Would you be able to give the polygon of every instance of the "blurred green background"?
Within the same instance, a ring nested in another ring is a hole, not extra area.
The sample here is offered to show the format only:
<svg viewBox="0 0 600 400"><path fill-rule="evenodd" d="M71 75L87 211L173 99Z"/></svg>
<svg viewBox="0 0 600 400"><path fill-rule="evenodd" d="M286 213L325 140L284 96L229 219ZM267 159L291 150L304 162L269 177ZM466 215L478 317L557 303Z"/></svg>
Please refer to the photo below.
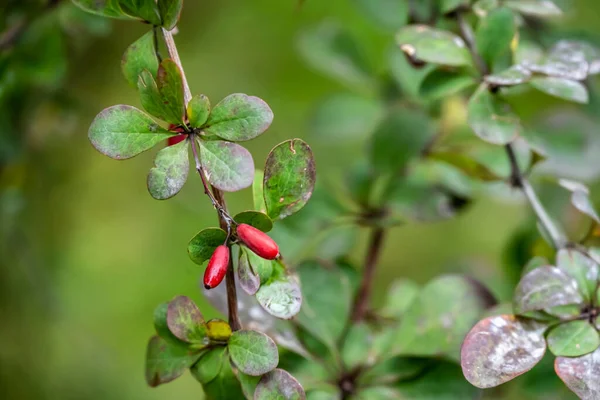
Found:
<svg viewBox="0 0 600 400"><path fill-rule="evenodd" d="M114 21L111 28L81 51L70 51L63 94L70 99L72 112L60 113L50 105L31 110L22 132L27 146L18 163L2 171L3 188L19 187L19 195L5 189L3 196L2 230L8 238L0 256L0 399L200 399L201 389L190 375L156 389L147 388L143 374L144 349L151 332L154 306L179 294L192 297L207 317L217 314L202 298L198 284L202 271L187 258L186 243L199 229L216 223L215 216L196 179L192 179L174 200L159 203L149 196L144 182L154 154L147 153L126 162L115 162L97 153L87 141L87 128L99 110L118 103L140 106L136 91L125 83L120 70L120 59L124 49L148 29L141 24ZM360 40L377 72L383 69L384 50L393 42L391 34L377 30L365 20L349 0L307 0L301 8L292 0L223 0L211 2L187 0L176 40L193 93L206 93L214 102L235 91L263 97L275 112L275 121L267 133L248 145L259 167L272 146L288 138L303 137L314 149L320 183L337 182L349 163L364 154L364 143L328 143L311 134L307 123L314 105L325 95L345 90L340 85L308 69L296 53L296 38L299 30L326 19L338 20ZM393 278L403 276L422 283L443 272L466 272L483 280L500 298L509 299L512 287L503 267L504 250L516 230L530 219L526 205L481 199L457 218L443 223L405 226L391 231L376 280L375 301L379 303ZM600 22L600 7L596 0L560 1L567 17L561 24L596 34ZM569 398L554 381L541 380L538 387L529 380L529 390L517 391L518 381L488 394L485 398ZM231 210L242 211L251 201L249 190L228 196ZM364 243L353 250L353 258L359 262L362 258Z"/></svg>

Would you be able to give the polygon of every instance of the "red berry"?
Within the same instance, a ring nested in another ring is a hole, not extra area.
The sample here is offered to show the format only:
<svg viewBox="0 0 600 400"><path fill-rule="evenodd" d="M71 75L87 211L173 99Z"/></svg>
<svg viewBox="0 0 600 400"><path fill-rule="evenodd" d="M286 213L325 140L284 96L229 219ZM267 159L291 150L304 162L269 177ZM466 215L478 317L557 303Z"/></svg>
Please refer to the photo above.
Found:
<svg viewBox="0 0 600 400"><path fill-rule="evenodd" d="M239 224L237 228L237 235L240 240L257 255L268 260L273 260L279 256L279 251L277 243L267 235L261 231L247 224Z"/></svg>
<svg viewBox="0 0 600 400"><path fill-rule="evenodd" d="M187 135L181 134L167 138L167 146L171 146L177 144L186 139Z"/></svg>
<svg viewBox="0 0 600 400"><path fill-rule="evenodd" d="M223 280L226 274L229 264L230 251L228 247L224 245L220 245L215 250L208 263L204 276L204 285L206 289L211 289L217 287Z"/></svg>

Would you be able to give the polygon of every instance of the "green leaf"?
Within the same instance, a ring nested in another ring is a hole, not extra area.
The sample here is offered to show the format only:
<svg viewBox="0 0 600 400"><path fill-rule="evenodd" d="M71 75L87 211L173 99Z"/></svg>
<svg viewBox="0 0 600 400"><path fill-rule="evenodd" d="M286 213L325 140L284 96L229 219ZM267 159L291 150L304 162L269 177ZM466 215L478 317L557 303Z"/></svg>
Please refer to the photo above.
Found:
<svg viewBox="0 0 600 400"><path fill-rule="evenodd" d="M94 14L100 15L105 17L120 18L126 17L123 13L119 6L119 0L72 0L75 5L87 12Z"/></svg>
<svg viewBox="0 0 600 400"><path fill-rule="evenodd" d="M269 232L273 227L273 221L265 214L261 212L257 211L244 211L234 216L233 220L239 224L243 223L254 227L264 232Z"/></svg>
<svg viewBox="0 0 600 400"><path fill-rule="evenodd" d="M464 73L459 73L442 69L436 69L426 76L421 85L419 91L424 98L431 100L436 100L455 95L472 86L475 85L476 81L472 76Z"/></svg>
<svg viewBox="0 0 600 400"><path fill-rule="evenodd" d="M221 368L215 378L203 386L205 396L207 400L238 399L243 399L244 397L241 386L235 374L229 359L226 356L221 365ZM228 355L226 351L224 355Z"/></svg>
<svg viewBox="0 0 600 400"><path fill-rule="evenodd" d="M239 93L229 95L225 98L214 107L208 118L203 130L209 134L213 134L223 139L231 141L246 141L255 138L267 130L273 121L273 113L268 104L259 98Z"/></svg>
<svg viewBox="0 0 600 400"><path fill-rule="evenodd" d="M148 344L146 356L146 369L145 373L146 381L150 387L154 387L172 381L181 375L198 360L201 354L197 351L190 350L182 346L175 346L168 343L158 336L153 336L150 340Z"/></svg>
<svg viewBox="0 0 600 400"><path fill-rule="evenodd" d="M376 363L359 376L359 384L367 386L391 384L400 381L410 380L416 377L431 364L430 360L424 358L420 358L396 356Z"/></svg>
<svg viewBox="0 0 600 400"><path fill-rule="evenodd" d="M177 346L185 346L186 344L176 337L171 331L168 326L167 319L169 304L170 303L166 302L161 304L155 309L154 314L154 326L157 333L161 338L170 344Z"/></svg>
<svg viewBox="0 0 600 400"><path fill-rule="evenodd" d="M401 29L396 36L396 42L400 48L410 59L437 64L452 66L467 66L472 65L472 59L468 50L463 40L459 37L450 32L440 30L423 25L412 25Z"/></svg>
<svg viewBox="0 0 600 400"><path fill-rule="evenodd" d="M579 82L567 79L554 77L533 77L529 83L531 86L547 94L566 100L584 104L588 103L589 99L588 93L586 87Z"/></svg>
<svg viewBox="0 0 600 400"><path fill-rule="evenodd" d="M240 330L233 333L228 342L228 348L231 360L242 373L252 376L259 376L275 369L279 361L279 356L277 346L270 337L260 332L249 330Z"/></svg>
<svg viewBox="0 0 600 400"><path fill-rule="evenodd" d="M121 65L123 73L126 79L132 86L137 87L139 76L143 70L148 70L153 76L158 72L159 61L157 57L153 31L151 30L131 45L126 51L123 56Z"/></svg>
<svg viewBox="0 0 600 400"><path fill-rule="evenodd" d="M367 60L353 37L343 30L336 23L326 22L301 33L298 39L298 50L308 64L315 70L341 82L351 87L357 88L367 92L373 92L376 82L372 76Z"/></svg>
<svg viewBox="0 0 600 400"><path fill-rule="evenodd" d="M579 251L574 249L562 249L558 251L556 261L557 267L565 272L576 280L579 292L582 294L584 301L588 302L591 301L597 288L598 282L600 275L599 266L596 262Z"/></svg>
<svg viewBox="0 0 600 400"><path fill-rule="evenodd" d="M589 65L593 62L595 66L593 70L597 70L598 66L597 61L597 55L589 52L589 48L582 46L580 42L564 40L554 45L547 56L539 60L537 57L532 60L528 59L522 62L524 66L534 72L554 77L580 81L585 79L592 70Z"/></svg>
<svg viewBox="0 0 600 400"><path fill-rule="evenodd" d="M241 385L243 393L246 397L246 399L253 400L255 391L258 384L261 378L260 376L251 376L243 373L237 370L237 377Z"/></svg>
<svg viewBox="0 0 600 400"><path fill-rule="evenodd" d="M591 400L600 398L600 387L598 377L600 374L600 348L592 353L577 358L565 357L557 357L555 361L555 370L560 379L565 383L567 387L575 393L580 398L586 400Z"/></svg>
<svg viewBox="0 0 600 400"><path fill-rule="evenodd" d="M367 324L363 323L360 323L351 325L344 339L341 351L342 360L347 370L352 370L368 362L371 345L373 338L371 330Z"/></svg>
<svg viewBox="0 0 600 400"><path fill-rule="evenodd" d="M441 14L447 14L454 11L458 9L465 9L470 6L471 0L439 0Z"/></svg>
<svg viewBox="0 0 600 400"><path fill-rule="evenodd" d="M395 280L390 286L387 293L387 298L383 307L379 312L382 316L390 318L401 318L411 305L417 298L420 288L417 284L412 281L404 279L399 280Z"/></svg>
<svg viewBox="0 0 600 400"><path fill-rule="evenodd" d="M436 127L427 115L417 110L397 109L388 116L375 132L372 139L371 150L371 161L373 165L379 172L397 174L411 161L419 156L435 134Z"/></svg>
<svg viewBox="0 0 600 400"><path fill-rule="evenodd" d="M519 315L531 311L535 311L562 305L579 304L583 302L583 296L579 293L576 280L558 268L549 266L543 266L533 270L523 277L515 290L513 301L514 312Z"/></svg>
<svg viewBox="0 0 600 400"><path fill-rule="evenodd" d="M185 140L177 144L169 146L158 152L154 162L155 166L150 170L147 181L148 190L154 199L163 200L173 197L181 190L188 178L189 170L188 141Z"/></svg>
<svg viewBox="0 0 600 400"><path fill-rule="evenodd" d="M255 170L254 180L252 185L253 203L254 210L264 213L266 213L266 208L264 196L263 184L264 176L264 172L259 169Z"/></svg>
<svg viewBox="0 0 600 400"><path fill-rule="evenodd" d="M522 84L527 82L531 79L532 73L526 68L520 65L516 65L497 74L488 75L484 78L485 82L492 86L502 87L505 86L514 86Z"/></svg>
<svg viewBox="0 0 600 400"><path fill-rule="evenodd" d="M315 164L312 151L308 145L300 139L293 139L284 142L273 148L266 159L263 184L264 198L268 216L273 220L285 218L301 210L310 198L314 189L316 175Z"/></svg>
<svg viewBox="0 0 600 400"><path fill-rule="evenodd" d="M489 13L500 6L500 0L477 0L473 5L473 10L476 15L481 18L485 17Z"/></svg>
<svg viewBox="0 0 600 400"><path fill-rule="evenodd" d="M590 197L589 188L586 186L578 182L564 179L560 179L559 184L566 189L572 192L571 198L571 202L574 207L582 213L593 219L595 222L600 224L600 218L597 213Z"/></svg>
<svg viewBox="0 0 600 400"><path fill-rule="evenodd" d="M481 19L476 32L476 43L479 53L483 59L488 65L493 66L496 60L501 56L510 51L511 43L517 31L515 16L511 10L505 7L501 7L490 12L485 18Z"/></svg>
<svg viewBox="0 0 600 400"><path fill-rule="evenodd" d="M273 278L261 286L256 295L256 299L266 312L280 319L289 319L297 315L300 310L302 303L302 294L298 283L294 276L290 276L282 275L278 273L279 276Z"/></svg>
<svg viewBox="0 0 600 400"><path fill-rule="evenodd" d="M329 349L335 351L337 342L344 331L350 312L350 308L352 301L352 290L348 278L336 267L329 268L316 262L305 262L296 269L300 279L304 300L303 305L296 319L299 324L310 333L329 347Z"/></svg>
<svg viewBox="0 0 600 400"><path fill-rule="evenodd" d="M158 8L155 0L119 0L121 8L129 15L137 17L153 25L157 26L161 25L161 20Z"/></svg>
<svg viewBox="0 0 600 400"><path fill-rule="evenodd" d="M125 159L133 157L151 148L158 143L176 134L163 129L146 114L132 106L118 105L106 109L96 116L89 129L88 136L93 146L102 153L114 159Z"/></svg>
<svg viewBox="0 0 600 400"><path fill-rule="evenodd" d="M190 126L194 128L198 128L205 124L208 119L211 109L210 100L204 95L194 95L190 101L187 106L187 114L189 121Z"/></svg>
<svg viewBox="0 0 600 400"><path fill-rule="evenodd" d="M444 362L438 362L429 368L420 377L396 385L396 389L399 393L398 399L423 400L455 400L476 399L481 395L481 391L466 382L462 373L459 367L452 363Z"/></svg>
<svg viewBox="0 0 600 400"><path fill-rule="evenodd" d="M184 95L184 91L182 73L178 65L171 59L165 59L160 63L157 74L156 82L162 101L162 106L167 117L166 121L176 125L183 125L185 112Z"/></svg>
<svg viewBox="0 0 600 400"><path fill-rule="evenodd" d="M248 261L254 272L258 274L261 283L266 283L271 277L273 273L273 266L276 261L273 261L264 259L248 249L244 247L240 248L247 253Z"/></svg>
<svg viewBox="0 0 600 400"><path fill-rule="evenodd" d="M139 75L137 85L141 103L144 109L149 113L155 117L165 121L169 120L170 118L163 104L162 98L153 75L149 70L142 70Z"/></svg>
<svg viewBox="0 0 600 400"><path fill-rule="evenodd" d="M490 93L486 84L482 84L469 100L467 112L468 112L468 123L478 137L487 142L498 145L504 145L509 143L516 139L521 130L521 126L519 118L511 111L508 105L498 98L498 96Z"/></svg>
<svg viewBox="0 0 600 400"><path fill-rule="evenodd" d="M208 228L199 232L192 238L188 244L188 254L191 260L199 265L203 265L210 259L216 248L224 243L227 237L226 232L219 228Z"/></svg>
<svg viewBox="0 0 600 400"><path fill-rule="evenodd" d="M527 263L523 268L521 275L522 276L524 276L533 270L539 267L546 266L551 266L551 264L546 258L539 256L535 256L527 262Z"/></svg>
<svg viewBox="0 0 600 400"><path fill-rule="evenodd" d="M255 400L304 400L306 397L304 390L298 381L291 375L287 372L281 369L275 369L262 377L257 386L254 397Z"/></svg>
<svg viewBox="0 0 600 400"><path fill-rule="evenodd" d="M232 330L229 324L225 321L218 319L212 319L207 322L206 327L208 336L212 342L227 342L232 334Z"/></svg>
<svg viewBox="0 0 600 400"><path fill-rule="evenodd" d="M360 11L369 18L378 27L387 30L395 30L406 24L408 20L409 10L409 6L407 0L354 0L354 2Z"/></svg>
<svg viewBox="0 0 600 400"><path fill-rule="evenodd" d="M578 320L569 322L559 325L551 330L547 337L548 347L553 354L557 356L576 357L590 353L596 350L600 345L600 336L594 327L587 320Z"/></svg>
<svg viewBox="0 0 600 400"><path fill-rule="evenodd" d="M160 16L161 18L163 28L164 27L168 30L172 30L178 23L183 5L183 0L158 0L157 2Z"/></svg>
<svg viewBox="0 0 600 400"><path fill-rule="evenodd" d="M551 0L504 0L504 5L526 15L529 15L537 17L548 17L560 15L563 13Z"/></svg>
<svg viewBox="0 0 600 400"><path fill-rule="evenodd" d="M342 140L347 141L361 139L367 137L376 127L383 117L385 112L384 106L379 99L375 99L349 93L339 93L328 97L318 104L310 122L310 127L314 136L324 141L331 141Z"/></svg>
<svg viewBox="0 0 600 400"><path fill-rule="evenodd" d="M254 178L254 164L252 156L248 150L241 146L235 143L223 141L208 141L200 140L200 159L208 180L212 185L221 190L228 192L238 191L252 185Z"/></svg>
<svg viewBox="0 0 600 400"><path fill-rule="evenodd" d="M461 363L464 375L469 382L479 388L487 388L494 387L511 380L533 368L543 357L546 349L546 342L543 335L546 326L530 320L523 320L510 315L502 315L487 318L479 322L473 327L464 340L461 351Z"/></svg>
<svg viewBox="0 0 600 400"><path fill-rule="evenodd" d="M445 356L454 360L459 360L460 344L468 331L475 323L486 308L494 304L494 298L482 285L473 280L457 275L448 275L439 277L426 285L419 295L406 312L399 327L396 339L397 354L416 356Z"/></svg>
<svg viewBox="0 0 600 400"><path fill-rule="evenodd" d="M477 160L467 155L452 151L446 152L436 152L429 155L430 158L444 162L457 168L467 175L471 177L485 181L497 181L502 179L503 177L487 166L481 163Z"/></svg>
<svg viewBox="0 0 600 400"><path fill-rule="evenodd" d="M218 375L225 363L229 363L229 359L226 346L218 346L216 347L212 347L206 350L195 364L191 368L191 372L195 379L203 385L207 384L214 380Z"/></svg>
<svg viewBox="0 0 600 400"><path fill-rule="evenodd" d="M247 251L244 247L241 247L239 254L237 269L238 281L241 288L249 295L255 295L258 290L259 290L261 282L260 276L253 270L252 266L249 262L248 255L251 251Z"/></svg>
<svg viewBox="0 0 600 400"><path fill-rule="evenodd" d="M202 314L194 302L189 298L185 296L178 296L169 303L167 314L167 324L170 331L179 339L188 343L199 343L204 345L208 345L207 331Z"/></svg>

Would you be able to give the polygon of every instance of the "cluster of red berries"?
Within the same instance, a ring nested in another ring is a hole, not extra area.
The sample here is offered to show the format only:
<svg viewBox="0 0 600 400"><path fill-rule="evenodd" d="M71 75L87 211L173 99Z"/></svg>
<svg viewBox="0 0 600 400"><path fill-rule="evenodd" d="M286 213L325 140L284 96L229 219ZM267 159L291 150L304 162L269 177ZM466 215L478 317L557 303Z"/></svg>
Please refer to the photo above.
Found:
<svg viewBox="0 0 600 400"><path fill-rule="evenodd" d="M279 255L279 249L277 243L267 235L261 231L247 224L239 224L236 229L236 237L252 251L259 256L268 260L275 260ZM226 274L228 268L230 256L230 250L228 246L224 244L217 247L210 259L204 275L204 285L206 289L211 289L217 287L223 280Z"/></svg>

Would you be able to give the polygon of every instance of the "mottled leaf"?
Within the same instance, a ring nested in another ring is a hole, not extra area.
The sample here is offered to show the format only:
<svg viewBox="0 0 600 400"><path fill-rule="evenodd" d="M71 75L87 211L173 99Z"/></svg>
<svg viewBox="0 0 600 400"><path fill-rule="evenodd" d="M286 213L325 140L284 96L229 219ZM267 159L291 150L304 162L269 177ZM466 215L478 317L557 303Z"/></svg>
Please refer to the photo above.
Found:
<svg viewBox="0 0 600 400"><path fill-rule="evenodd" d="M551 49L548 55L540 60L527 60L523 62L523 65L534 72L554 77L580 81L585 79L590 72L594 71L589 67L592 61L595 69L599 67L596 56L589 53L586 48L582 47L579 42L567 41L560 41Z"/></svg>
<svg viewBox="0 0 600 400"><path fill-rule="evenodd" d="M117 105L106 109L96 116L89 129L88 136L93 146L102 153L114 159L125 159L133 157L151 148L158 143L176 134L167 131L156 123L145 113L131 106Z"/></svg>
<svg viewBox="0 0 600 400"><path fill-rule="evenodd" d="M597 376L600 376L600 348L592 353L577 358L563 357L557 357L555 361L555 370L560 379L578 396L583 400L595 400L600 398L600 381Z"/></svg>
<svg viewBox="0 0 600 400"><path fill-rule="evenodd" d="M256 299L266 312L278 318L285 319L289 319L297 315L300 310L302 303L302 294L296 278L292 276L278 276L262 285L256 294Z"/></svg>
<svg viewBox="0 0 600 400"><path fill-rule="evenodd" d="M533 77L529 83L531 86L547 94L566 100L584 104L588 102L589 98L587 90L585 86L579 82L567 79L554 77Z"/></svg>
<svg viewBox="0 0 600 400"><path fill-rule="evenodd" d="M389 30L395 30L407 23L409 11L409 6L407 0L354 0L354 2L362 13L368 17L374 22L377 27Z"/></svg>
<svg viewBox="0 0 600 400"><path fill-rule="evenodd" d="M459 73L442 69L436 69L426 76L419 89L420 94L427 99L435 100L455 95L476 84L476 80L470 75L463 73Z"/></svg>
<svg viewBox="0 0 600 400"><path fill-rule="evenodd" d="M123 73L126 79L132 86L137 87L139 76L143 70L148 70L153 76L157 73L159 62L157 57L153 31L151 30L131 45L127 49L123 56L121 65Z"/></svg>
<svg viewBox="0 0 600 400"><path fill-rule="evenodd" d="M203 317L200 311L194 302L189 298L185 296L178 296L168 304L167 323L169 329L176 337L185 342L190 343L198 343L206 345L208 344L207 332Z"/></svg>
<svg viewBox="0 0 600 400"><path fill-rule="evenodd" d="M166 147L157 153L154 163L155 165L150 171L147 180L148 189L153 198L160 200L168 199L174 196L181 190L188 178L189 170L188 141L185 140L177 144Z"/></svg>
<svg viewBox="0 0 600 400"><path fill-rule="evenodd" d="M487 75L484 79L487 84L494 86L513 86L522 84L528 82L531 78L532 74L528 69L520 65L516 65L508 69L493 75Z"/></svg>
<svg viewBox="0 0 600 400"><path fill-rule="evenodd" d="M579 304L583 302L583 298L578 289L577 281L558 268L550 266L543 266L533 270L523 277L515 290L513 301L514 312L519 315L531 311L535 311L557 306L573 304Z"/></svg>
<svg viewBox="0 0 600 400"><path fill-rule="evenodd" d="M248 256L249 251L247 251L243 248L240 249L237 270L238 281L241 288L249 295L255 295L258 290L260 286L261 280L259 275L253 270L252 266L249 261Z"/></svg>
<svg viewBox="0 0 600 400"><path fill-rule="evenodd" d="M167 117L166 121L173 124L180 125L184 124L185 107L184 100L184 91L182 73L177 63L170 59L165 59L160 63L157 74L156 82L162 101L162 107Z"/></svg>
<svg viewBox="0 0 600 400"><path fill-rule="evenodd" d="M254 397L255 400L303 400L306 398L304 390L298 381L286 371L281 369L275 369L262 377L257 386Z"/></svg>
<svg viewBox="0 0 600 400"><path fill-rule="evenodd" d="M161 18L162 26L171 31L177 24L179 20L183 4L183 0L158 0L157 2L160 16Z"/></svg>
<svg viewBox="0 0 600 400"><path fill-rule="evenodd" d="M595 221L595 222L600 223L600 218L597 213L591 199L588 187L578 182L564 179L559 180L559 184L566 189L572 192L571 198L571 202L575 208Z"/></svg>
<svg viewBox="0 0 600 400"><path fill-rule="evenodd" d="M164 340L170 344L177 346L185 346L185 344L173 334L169 328L167 320L169 304L168 302L165 302L156 307L154 311L153 318L154 326L157 334Z"/></svg>
<svg viewBox="0 0 600 400"><path fill-rule="evenodd" d="M207 333L211 341L220 342L227 342L232 334L232 330L229 324L225 321L218 319L213 319L208 321L206 325Z"/></svg>
<svg viewBox="0 0 600 400"><path fill-rule="evenodd" d="M557 326L550 331L547 337L548 347L553 354L557 356L576 357L593 352L600 346L600 336L594 327L587 320L579 320L565 323Z"/></svg>
<svg viewBox="0 0 600 400"><path fill-rule="evenodd" d="M229 192L239 191L252 185L254 177L254 163L251 155L249 151L243 147L235 143L223 141L200 141L200 159L208 180L212 185L221 190Z"/></svg>
<svg viewBox="0 0 600 400"><path fill-rule="evenodd" d="M239 370L248 375L253 376L258 376L263 375L272 370L276 367L279 361L279 356L277 347L273 340L265 334L260 332L249 330L240 330L233 333L228 342L228 348L231 360Z"/></svg>
<svg viewBox="0 0 600 400"><path fill-rule="evenodd" d="M215 135L223 139L233 141L244 141L252 139L258 136L267 130L273 121L273 113L268 104L259 98L240 93L236 93L226 97L213 108L203 129L206 133Z"/></svg>
<svg viewBox="0 0 600 400"><path fill-rule="evenodd" d="M599 266L596 262L579 251L574 249L560 249L557 254L556 263L557 267L565 272L576 280L579 291L586 302L591 301L597 288L600 275Z"/></svg>
<svg viewBox="0 0 600 400"><path fill-rule="evenodd" d="M494 65L494 62L502 55L509 52L511 43L517 31L515 17L512 11L504 7L500 7L488 13L486 17L480 20L476 33L476 43L479 54L488 65Z"/></svg>
<svg viewBox="0 0 600 400"><path fill-rule="evenodd" d="M265 214L261 212L257 211L244 211L234 216L234 221L239 224L247 224L256 228L264 232L269 232L273 227L273 221Z"/></svg>
<svg viewBox="0 0 600 400"><path fill-rule="evenodd" d="M189 121L191 127L198 128L205 124L207 122L211 109L210 100L204 95L194 95L190 101L187 106L187 114Z"/></svg>
<svg viewBox="0 0 600 400"><path fill-rule="evenodd" d="M438 64L452 66L464 66L472 64L472 60L469 52L463 40L459 37L450 32L440 30L424 25L413 25L402 28L396 35L396 42L404 53L411 59Z"/></svg>
<svg viewBox="0 0 600 400"><path fill-rule="evenodd" d="M550 0L508 0L504 1L505 6L506 6L526 15L529 15L539 17L547 17L560 15L562 13L560 9Z"/></svg>
<svg viewBox="0 0 600 400"><path fill-rule="evenodd" d="M510 109L509 105L505 103L495 95L490 93L486 84L482 84L469 100L468 107L468 123L475 133L483 140L491 144L503 145L511 142L516 139L520 132L521 128L520 120Z"/></svg>
<svg viewBox="0 0 600 400"><path fill-rule="evenodd" d="M464 375L469 382L478 388L488 388L497 386L510 380L530 370L543 358L546 348L546 342L543 336L545 326L534 321L522 320L510 315L502 315L487 318L476 324L466 337L463 343L461 351L461 363Z"/></svg>
<svg viewBox="0 0 600 400"><path fill-rule="evenodd" d="M145 375L148 385L154 387L172 381L181 375L199 359L200 355L199 351L190 350L183 346L176 346L168 343L158 336L153 336L149 341L146 354L146 368Z"/></svg>
<svg viewBox="0 0 600 400"><path fill-rule="evenodd" d="M191 260L200 265L202 265L209 260L216 248L224 243L227 236L226 232L219 228L208 228L199 232L192 238L188 244L188 254Z"/></svg>
<svg viewBox="0 0 600 400"><path fill-rule="evenodd" d="M263 192L268 216L272 219L282 219L296 213L305 205L312 195L316 178L315 164L312 151L306 143L299 139L292 139L279 144L271 150L266 160L263 183Z"/></svg>

